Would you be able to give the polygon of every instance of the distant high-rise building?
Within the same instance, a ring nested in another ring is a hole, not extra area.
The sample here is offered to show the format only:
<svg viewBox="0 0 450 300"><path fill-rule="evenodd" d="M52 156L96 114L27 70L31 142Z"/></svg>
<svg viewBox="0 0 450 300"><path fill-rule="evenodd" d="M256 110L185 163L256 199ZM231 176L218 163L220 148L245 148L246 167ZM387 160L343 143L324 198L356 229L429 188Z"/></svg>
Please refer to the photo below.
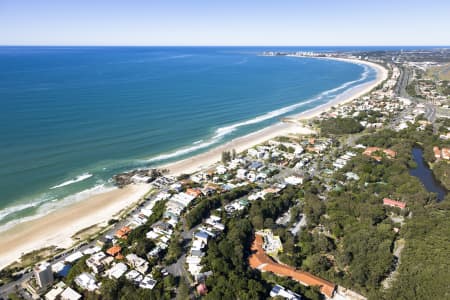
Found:
<svg viewBox="0 0 450 300"><path fill-rule="evenodd" d="M36 282L40 288L46 288L52 285L53 283L54 278L53 277L53 273L51 269L51 265L47 262L43 262L36 266L35 265L34 272Z"/></svg>

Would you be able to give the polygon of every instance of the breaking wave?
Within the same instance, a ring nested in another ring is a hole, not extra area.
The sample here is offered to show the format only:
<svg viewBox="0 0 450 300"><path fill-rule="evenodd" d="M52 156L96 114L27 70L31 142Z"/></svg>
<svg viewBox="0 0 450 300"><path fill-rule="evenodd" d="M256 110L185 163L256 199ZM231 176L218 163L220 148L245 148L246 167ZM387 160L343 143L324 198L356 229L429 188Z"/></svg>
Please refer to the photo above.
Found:
<svg viewBox="0 0 450 300"><path fill-rule="evenodd" d="M36 207L47 201L53 200L51 198L43 197L43 198L35 200L35 201L28 203L20 204L8 207L5 208L0 210L0 220L1 220L10 215L13 214L17 213L24 210Z"/></svg>
<svg viewBox="0 0 450 300"><path fill-rule="evenodd" d="M194 142L191 146L179 149L175 151L159 155L149 159L148 162L159 162L179 157L216 144L226 136L237 130L238 128L255 124L287 114L301 107L314 102L324 100L330 100L337 96L337 93L342 93L351 86L363 83L368 77L370 73L370 69L367 65L361 64L357 64L362 66L364 70L360 77L355 80L347 82L335 88L323 92L315 97L302 102L271 111L267 113L245 121L216 129L213 136L206 141L201 140Z"/></svg>
<svg viewBox="0 0 450 300"><path fill-rule="evenodd" d="M30 216L26 216L12 220L0 226L0 232L4 231L18 224L36 219L46 215L54 211L59 208L78 202L98 194L101 194L116 189L114 186L109 186L105 184L99 184L93 187L63 198L59 200L55 198L51 198L46 195L41 198L29 203L8 207L0 211L0 221L9 215L17 213L29 208L37 208L37 212Z"/></svg>
<svg viewBox="0 0 450 300"><path fill-rule="evenodd" d="M93 175L89 173L85 173L83 174L78 176L73 179L66 181L58 185L56 185L50 188L50 189L54 189L62 187L75 183L85 180L93 176Z"/></svg>

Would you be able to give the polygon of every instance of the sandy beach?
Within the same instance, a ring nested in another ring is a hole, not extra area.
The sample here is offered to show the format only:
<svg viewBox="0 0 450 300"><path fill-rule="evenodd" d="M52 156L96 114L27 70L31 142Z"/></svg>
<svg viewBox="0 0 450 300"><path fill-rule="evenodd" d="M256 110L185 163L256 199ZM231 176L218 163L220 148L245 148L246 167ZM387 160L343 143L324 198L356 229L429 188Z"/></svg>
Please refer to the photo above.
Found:
<svg viewBox="0 0 450 300"><path fill-rule="evenodd" d="M71 238L74 234L83 229L96 224L106 223L112 217L123 209L133 204L149 191L149 186L143 184L139 185L130 185L122 189L115 189L111 191L93 196L90 198L65 207L55 211L43 217L27 222L22 223L0 234L0 269L20 258L22 254L35 250L53 245L62 248L66 248L71 246L73 242Z"/></svg>
<svg viewBox="0 0 450 300"><path fill-rule="evenodd" d="M71 236L82 229L101 223L106 222L113 216L123 209L140 199L149 189L149 185L131 185L123 189L116 189L103 194L100 194L57 210L43 217L30 221L22 223L0 234L0 269L18 259L23 254L34 250L53 245L60 247L68 247L73 243ZM223 151L234 149L239 152L278 136L290 134L309 134L313 132L309 129L302 127L300 123L291 122L287 123L280 122L274 125L231 141L206 152L187 159L163 166L169 170L171 174L191 173L197 170L206 168L219 160ZM367 93L387 78L388 71L379 65L364 61L344 59L353 63L366 64L377 71L377 79L361 85L340 95L330 102L303 113L290 117L294 119L307 119L319 115L331 107L348 102Z"/></svg>
<svg viewBox="0 0 450 300"><path fill-rule="evenodd" d="M210 150L190 158L165 165L162 167L169 170L170 174L177 175L184 173L192 173L207 168L221 159L222 152L234 149L238 152L241 152L254 146L276 137L289 134L309 134L314 133L312 130L295 124L287 123L281 123L281 122L261 130L233 140Z"/></svg>
<svg viewBox="0 0 450 300"><path fill-rule="evenodd" d="M310 134L314 132L310 129L302 126L300 122L280 122L256 132L235 139L208 151L190 158L165 165L162 167L169 170L172 174L177 175L183 173L191 173L203 169L220 160L223 151L230 151L234 149L238 152L240 152L278 136L290 134ZM329 109L334 106L345 104L369 92L387 78L388 72L385 68L375 63L357 60L336 58L318 58L321 59L330 59L360 64L365 64L376 70L377 74L376 79L357 86L344 92L328 103L318 106L310 110L288 117L292 120L303 120L312 118L318 116Z"/></svg>
<svg viewBox="0 0 450 300"><path fill-rule="evenodd" d="M306 119L315 117L330 109L332 106L342 105L362 96L363 95L368 93L386 79L388 75L388 71L383 67L381 65L366 61L358 60L354 59L334 58L317 58L320 59L329 59L354 63L360 64L364 64L376 70L377 74L376 79L357 86L344 92L340 94L333 100L323 105L314 108L296 115L292 116L292 118L302 119Z"/></svg>

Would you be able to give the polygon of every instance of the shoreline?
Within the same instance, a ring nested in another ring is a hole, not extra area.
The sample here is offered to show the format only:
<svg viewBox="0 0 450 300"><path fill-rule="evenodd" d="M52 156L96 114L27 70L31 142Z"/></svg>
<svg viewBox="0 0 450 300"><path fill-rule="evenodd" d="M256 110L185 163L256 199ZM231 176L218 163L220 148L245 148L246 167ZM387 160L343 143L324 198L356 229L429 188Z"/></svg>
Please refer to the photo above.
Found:
<svg viewBox="0 0 450 300"><path fill-rule="evenodd" d="M320 57L316 59L327 59L347 62L357 64L364 64L376 70L377 74L376 79L359 85L355 87L345 91L337 96L332 100L322 105L316 107L312 109L295 115L290 118L310 119L318 116L332 107L335 106L346 104L368 93L372 90L382 82L387 79L388 75L388 71L382 66L378 64L372 62L364 61L356 59Z"/></svg>
<svg viewBox="0 0 450 300"><path fill-rule="evenodd" d="M76 232L97 224L105 223L115 215L139 200L151 189L149 185L136 185L132 184L122 189L117 189L93 196L83 200L58 209L45 216L18 224L0 234L0 257L0 270L19 259L23 254L49 246L56 245L61 248L67 248L75 243L71 238ZM186 159L163 165L158 168L167 168L172 176L184 173L192 173L209 167L220 160L222 152L234 149L240 152L279 136L291 134L300 134L307 135L315 132L299 123L291 122L280 122L260 130L232 140L207 151ZM352 88L340 94L330 101L324 104L301 113L286 117L290 120L306 120L317 116L335 106L347 103L369 92L387 78L388 72L384 67L374 63L354 59L332 58L321 58L345 61L350 63L365 64L376 71L377 75L375 79Z"/></svg>
<svg viewBox="0 0 450 300"><path fill-rule="evenodd" d="M106 225L109 220L126 208L140 200L150 189L150 185L142 184L140 185L130 185L121 189L117 188L107 192L95 195L85 200L74 203L56 210L43 217L21 223L5 231L0 234L0 270L19 259L23 254L46 247L53 246L57 246L60 248L68 248L76 242L71 237L78 232L91 226L96 225Z"/></svg>
<svg viewBox="0 0 450 300"><path fill-rule="evenodd" d="M228 151L235 149L238 153L278 136L289 134L311 134L315 132L303 126L298 122L279 122L260 130L234 139L207 151L185 159L178 161L161 165L159 168L164 168L169 170L171 175L179 175L182 173L191 173L206 168L220 160L222 151ZM340 94L330 101L306 111L288 116L284 118L294 121L307 120L318 116L332 107L348 103L361 96L368 93L386 79L388 75L388 71L380 65L370 62L355 59L333 58L323 58L321 57L317 59L328 59L349 62L347 63L365 64L374 69L377 74L376 79L359 85Z"/></svg>

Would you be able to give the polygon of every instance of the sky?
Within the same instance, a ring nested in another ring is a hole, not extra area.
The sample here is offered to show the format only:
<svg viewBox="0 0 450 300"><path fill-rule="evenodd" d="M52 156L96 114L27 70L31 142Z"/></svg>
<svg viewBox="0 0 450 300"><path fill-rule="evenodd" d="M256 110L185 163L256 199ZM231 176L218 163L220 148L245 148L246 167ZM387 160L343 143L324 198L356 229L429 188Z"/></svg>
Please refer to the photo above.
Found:
<svg viewBox="0 0 450 300"><path fill-rule="evenodd" d="M450 45L450 0L444 0L357 0L221 0L48 0L0 0L0 45L188 45L287 45L300 46L304 45L331 46L358 45Z"/></svg>

